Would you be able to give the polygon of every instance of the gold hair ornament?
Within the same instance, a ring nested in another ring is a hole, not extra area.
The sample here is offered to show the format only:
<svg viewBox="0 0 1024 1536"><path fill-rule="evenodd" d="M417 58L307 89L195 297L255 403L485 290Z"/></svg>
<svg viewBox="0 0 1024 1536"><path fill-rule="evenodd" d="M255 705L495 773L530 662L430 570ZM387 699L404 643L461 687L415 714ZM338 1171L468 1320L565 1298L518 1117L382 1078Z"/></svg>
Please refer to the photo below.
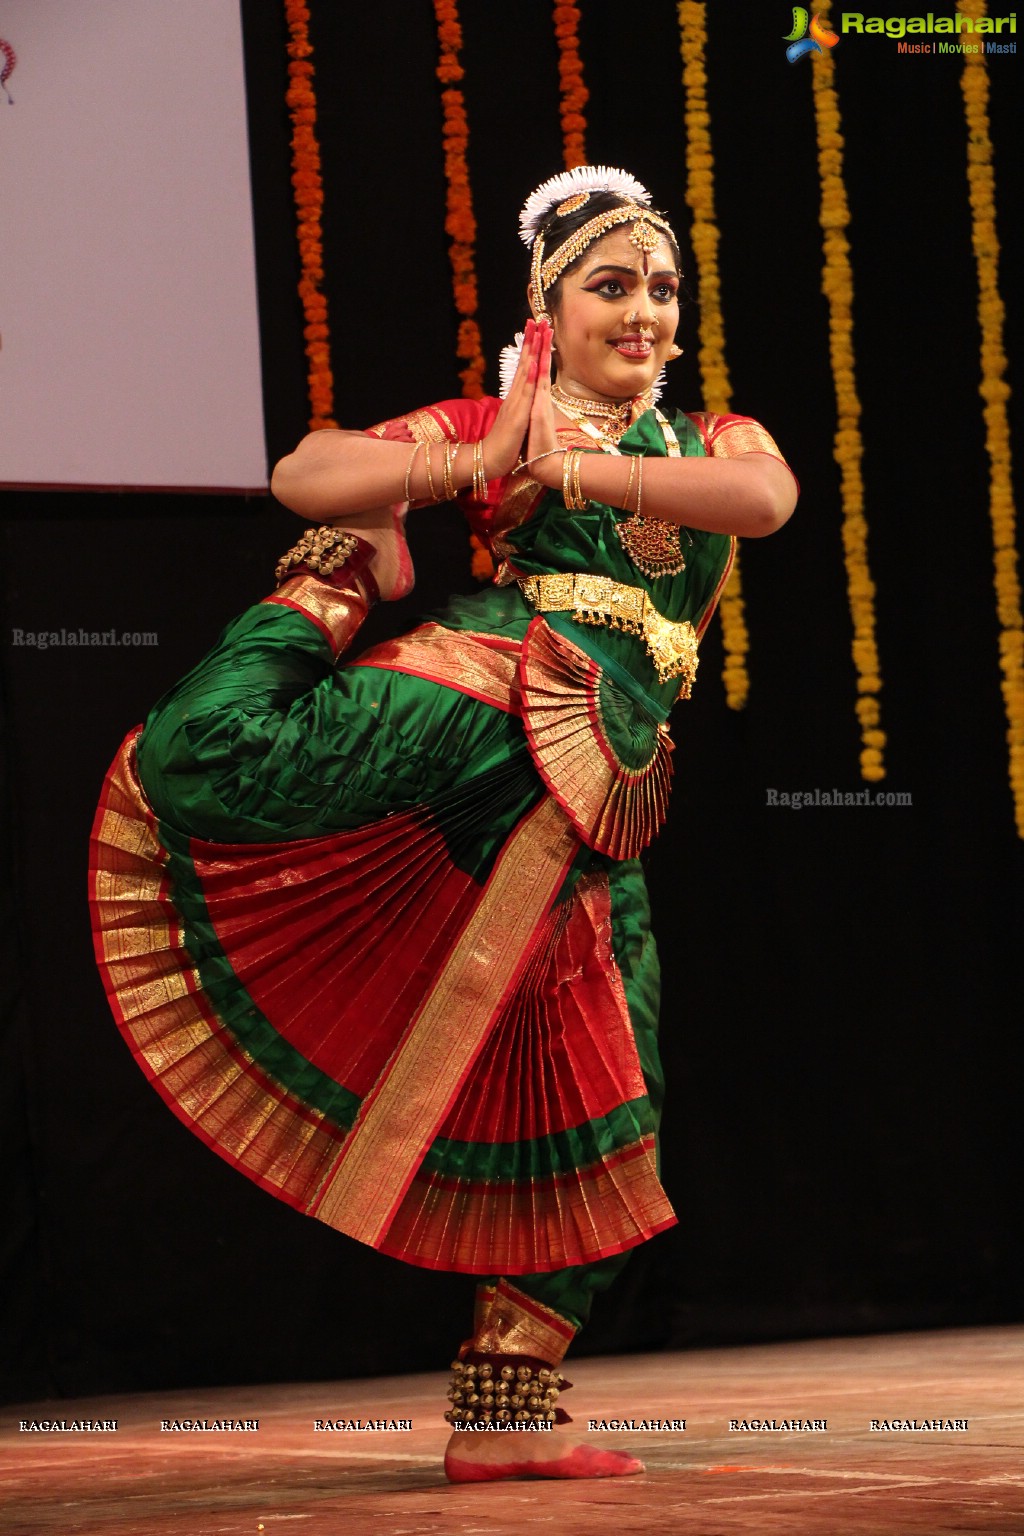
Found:
<svg viewBox="0 0 1024 1536"><path fill-rule="evenodd" d="M627 203L599 214L576 230L545 260L543 252L543 237L539 232L533 250L533 284L535 299L553 285L570 265L582 255L589 246L613 228L631 221L633 226L628 239L640 253L648 255L656 248L664 234L675 240L674 234L666 219L652 210L635 203Z"/></svg>
<svg viewBox="0 0 1024 1536"><path fill-rule="evenodd" d="M654 252L664 233L674 241L675 237L670 225L661 215L635 202L629 202L597 215L569 236L554 252L545 259L543 232L538 231L533 245L531 265L531 292L538 320L547 317L543 295L562 275L566 268L579 258L591 244L613 228L629 222L634 223L628 239L638 251L646 256ZM561 212L572 199L568 199L557 211Z"/></svg>
<svg viewBox="0 0 1024 1536"><path fill-rule="evenodd" d="M590 200L590 191L581 191L571 196L557 206L555 211L558 216L565 216L581 208Z"/></svg>

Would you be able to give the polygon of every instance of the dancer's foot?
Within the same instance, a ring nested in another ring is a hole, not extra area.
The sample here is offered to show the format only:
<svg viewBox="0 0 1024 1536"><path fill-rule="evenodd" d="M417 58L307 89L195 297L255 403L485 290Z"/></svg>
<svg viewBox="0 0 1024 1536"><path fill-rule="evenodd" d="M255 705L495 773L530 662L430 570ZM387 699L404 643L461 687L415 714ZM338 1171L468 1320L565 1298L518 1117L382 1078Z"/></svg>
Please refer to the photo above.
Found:
<svg viewBox="0 0 1024 1536"><path fill-rule="evenodd" d="M555 1431L547 1432L457 1431L449 1438L444 1463L446 1476L450 1482L468 1482L523 1478L585 1479L629 1475L645 1471L644 1463L627 1453L599 1448L577 1437Z"/></svg>
<svg viewBox="0 0 1024 1536"><path fill-rule="evenodd" d="M332 526L352 533L373 545L376 552L370 563L369 569L375 579L382 601L397 600L411 591L415 580L414 571L405 536L405 510L398 511L393 506L384 506L359 514L351 514L331 522Z"/></svg>

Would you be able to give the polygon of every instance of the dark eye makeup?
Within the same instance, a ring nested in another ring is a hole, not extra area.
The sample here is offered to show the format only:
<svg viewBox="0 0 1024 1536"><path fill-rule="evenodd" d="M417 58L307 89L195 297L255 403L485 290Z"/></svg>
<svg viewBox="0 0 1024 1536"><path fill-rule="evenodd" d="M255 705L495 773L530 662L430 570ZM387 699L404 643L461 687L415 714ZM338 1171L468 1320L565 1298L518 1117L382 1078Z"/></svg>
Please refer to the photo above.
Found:
<svg viewBox="0 0 1024 1536"><path fill-rule="evenodd" d="M627 295L627 291L621 280L613 277L606 277L587 286L584 291L598 294L602 297L611 300L617 300ZM675 299L677 292L676 284L669 282L659 282L650 290L652 298L658 303L670 303Z"/></svg>

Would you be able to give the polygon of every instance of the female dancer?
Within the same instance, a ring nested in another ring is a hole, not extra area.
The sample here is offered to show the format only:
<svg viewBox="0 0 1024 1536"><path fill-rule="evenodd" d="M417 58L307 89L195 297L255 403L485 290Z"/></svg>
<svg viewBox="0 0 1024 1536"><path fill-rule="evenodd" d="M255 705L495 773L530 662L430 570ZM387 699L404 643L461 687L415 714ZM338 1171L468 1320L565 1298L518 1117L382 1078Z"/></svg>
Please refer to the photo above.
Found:
<svg viewBox="0 0 1024 1536"><path fill-rule="evenodd" d="M669 709L693 684L699 643L728 575L736 535L764 536L793 512L795 484L769 435L749 418L660 413L653 400L663 365L675 355L680 257L671 227L630 175L586 167L545 182L524 207L521 230L531 252L530 319L502 399L445 401L362 432L315 432L276 467L272 490L285 505L317 523L279 563L277 590L233 623L215 648L128 737L108 777L95 827L92 884L98 955L113 1009L139 1062L174 1111L221 1156L290 1204L399 1259L480 1276L473 1330L453 1363L446 1470L452 1480L616 1475L643 1469L636 1459L554 1434L470 1434L468 1428L542 1429L565 1420L558 1369L567 1346L634 1246L676 1221L658 1177L657 1136L663 1086L656 1046L658 970L639 855L664 821L670 774ZM496 584L405 635L340 666L372 601L404 595L413 583L402 527L407 509L457 497L497 561Z"/></svg>

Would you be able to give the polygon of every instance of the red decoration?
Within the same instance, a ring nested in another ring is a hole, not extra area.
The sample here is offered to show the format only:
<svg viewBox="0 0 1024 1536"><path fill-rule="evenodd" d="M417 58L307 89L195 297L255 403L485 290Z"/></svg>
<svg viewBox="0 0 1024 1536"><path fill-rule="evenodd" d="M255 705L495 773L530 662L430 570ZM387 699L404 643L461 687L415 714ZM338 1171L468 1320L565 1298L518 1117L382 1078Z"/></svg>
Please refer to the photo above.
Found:
<svg viewBox="0 0 1024 1536"><path fill-rule="evenodd" d="M285 97L292 117L292 180L297 218L297 232L302 269L298 290L303 305L305 349L308 361L308 387L311 413L309 421L310 430L337 427L333 414L333 375L331 369L326 297L320 287L324 276L321 220L323 199L319 144L315 133L316 99L313 83L312 47L308 39L309 7L301 0L284 0L289 32L289 88Z"/></svg>
<svg viewBox="0 0 1024 1536"><path fill-rule="evenodd" d="M563 153L566 170L587 164L585 142L586 120L583 110L590 97L583 79L583 68L579 50L578 25L582 11L576 6L555 1L554 8L554 22L559 51L559 72L561 92L560 112L563 135Z"/></svg>
<svg viewBox="0 0 1024 1536"><path fill-rule="evenodd" d="M468 363L460 372L464 396L475 399L482 397L485 364L479 327L475 318L478 305L477 281L475 269L475 240L476 230L466 156L468 129L463 92L456 84L465 75L459 60L462 37L456 0L434 0L440 52L436 73L444 88L441 95L444 116L443 133L447 187L447 212L445 228L452 241L449 247L456 310L461 317L458 333L457 355Z"/></svg>

